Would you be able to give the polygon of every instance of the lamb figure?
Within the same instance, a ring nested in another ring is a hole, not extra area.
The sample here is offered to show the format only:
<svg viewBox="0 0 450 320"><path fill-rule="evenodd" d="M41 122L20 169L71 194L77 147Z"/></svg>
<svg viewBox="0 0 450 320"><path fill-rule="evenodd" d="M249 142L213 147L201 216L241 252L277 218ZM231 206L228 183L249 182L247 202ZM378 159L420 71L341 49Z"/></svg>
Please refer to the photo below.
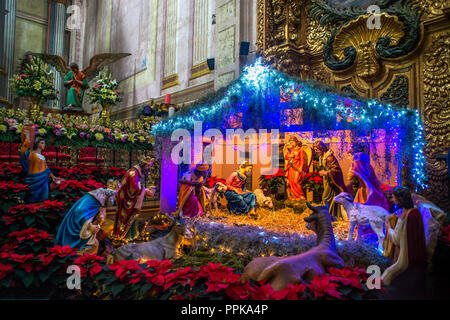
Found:
<svg viewBox="0 0 450 320"><path fill-rule="evenodd" d="M263 191L260 189L256 189L252 192L255 194L257 202L257 204L259 207L260 208L266 207L272 209L273 209L273 203L271 198L264 195Z"/></svg>

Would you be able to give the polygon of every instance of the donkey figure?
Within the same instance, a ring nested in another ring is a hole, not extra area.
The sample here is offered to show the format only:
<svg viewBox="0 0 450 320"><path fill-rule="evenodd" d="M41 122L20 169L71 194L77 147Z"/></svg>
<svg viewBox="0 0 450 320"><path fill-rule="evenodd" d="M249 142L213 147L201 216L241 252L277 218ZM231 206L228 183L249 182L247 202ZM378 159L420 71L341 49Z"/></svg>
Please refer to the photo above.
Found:
<svg viewBox="0 0 450 320"><path fill-rule="evenodd" d="M241 279L244 281L251 279L258 281L267 280L275 290L280 290L285 288L289 283L310 282L315 276L324 274L327 268L343 265L343 261L337 253L333 230L331 222L332 218L330 214L328 206L321 206L315 207L307 202L308 208L312 210L312 214L304 219L307 224L307 228L315 232L317 236L316 241L316 246L303 253L296 255L283 258L274 256L253 259L245 268Z"/></svg>
<svg viewBox="0 0 450 320"><path fill-rule="evenodd" d="M180 217L175 218L175 219L168 215L168 216L173 222L170 232L164 236L148 242L127 244L116 249L113 254L115 262L122 259L145 260L156 260L158 261L175 258L176 256L176 251L184 236L191 237L191 234L184 222Z"/></svg>

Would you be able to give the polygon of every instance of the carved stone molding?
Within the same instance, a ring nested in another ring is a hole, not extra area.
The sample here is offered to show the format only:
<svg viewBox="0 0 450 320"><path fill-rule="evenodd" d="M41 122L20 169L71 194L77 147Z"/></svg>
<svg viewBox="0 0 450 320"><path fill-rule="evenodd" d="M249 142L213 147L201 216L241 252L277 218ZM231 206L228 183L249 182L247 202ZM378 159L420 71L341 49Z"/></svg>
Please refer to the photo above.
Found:
<svg viewBox="0 0 450 320"><path fill-rule="evenodd" d="M423 113L423 120L425 127L425 139L427 143L425 152L427 159L428 176L430 187L428 191L429 197L442 204L443 208L449 209L450 203L448 184L448 169L444 160L440 160L436 159L436 155L449 152L450 144L450 95L450 32L446 32L432 37L432 44L426 51L424 58L424 95L425 103Z"/></svg>

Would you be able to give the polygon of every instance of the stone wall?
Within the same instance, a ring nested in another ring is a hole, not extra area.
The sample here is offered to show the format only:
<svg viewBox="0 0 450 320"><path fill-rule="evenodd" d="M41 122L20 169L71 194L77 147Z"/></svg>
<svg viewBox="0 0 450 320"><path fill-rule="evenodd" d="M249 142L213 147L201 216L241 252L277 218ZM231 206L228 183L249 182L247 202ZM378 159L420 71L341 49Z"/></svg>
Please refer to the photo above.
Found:
<svg viewBox="0 0 450 320"><path fill-rule="evenodd" d="M112 110L112 117L116 119L128 119L133 118L138 107L153 100L157 102L164 102L164 96L169 92L172 96L172 103L189 104L211 91L229 83L240 75L240 70L245 62L250 62L251 58L244 59L239 57L239 41L250 41L250 52L255 51L256 19L256 0L172 0L168 1L156 0L137 0L132 2L123 0L101 0L95 1L73 0L81 6L83 18L81 31L72 35L71 50L71 58L82 62L82 67L86 66L93 55L104 52L130 52L133 56L126 57L109 68L115 77L121 81L121 88L124 93L123 101ZM210 71L206 61L209 58L215 58L216 70ZM90 112L90 107L85 100L85 110Z"/></svg>

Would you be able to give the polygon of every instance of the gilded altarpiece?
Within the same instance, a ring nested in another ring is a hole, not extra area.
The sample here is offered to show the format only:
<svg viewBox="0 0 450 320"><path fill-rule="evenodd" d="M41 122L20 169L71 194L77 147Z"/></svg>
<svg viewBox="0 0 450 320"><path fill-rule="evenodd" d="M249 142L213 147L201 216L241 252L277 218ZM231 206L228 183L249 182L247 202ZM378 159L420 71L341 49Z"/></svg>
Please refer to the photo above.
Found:
<svg viewBox="0 0 450 320"><path fill-rule="evenodd" d="M381 100L401 107L418 109L425 127L427 170L429 188L425 192L425 196L446 210L450 209L448 169L445 160L438 155L447 154L450 147L450 109L449 105L450 73L450 0L414 0L400 1L394 0L360 1L350 9L344 0L258 0L257 7L257 51L269 63L280 71L305 79L312 79L331 85L344 92ZM374 12L367 9L368 4L376 4L381 11Z"/></svg>

